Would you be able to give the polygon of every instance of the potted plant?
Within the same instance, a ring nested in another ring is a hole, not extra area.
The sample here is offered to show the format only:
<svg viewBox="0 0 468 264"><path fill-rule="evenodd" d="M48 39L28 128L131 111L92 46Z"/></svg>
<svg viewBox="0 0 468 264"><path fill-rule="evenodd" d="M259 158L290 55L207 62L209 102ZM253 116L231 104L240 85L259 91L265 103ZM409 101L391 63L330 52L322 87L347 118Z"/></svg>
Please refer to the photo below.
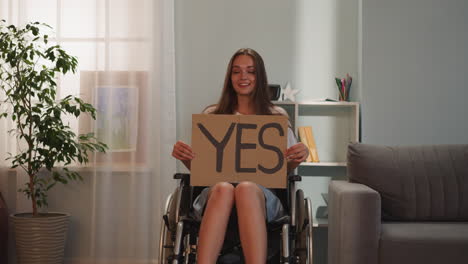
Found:
<svg viewBox="0 0 468 264"><path fill-rule="evenodd" d="M43 32L51 29L48 25L35 22L22 27L7 25L4 19L0 23L0 118L11 118L16 126L10 132L19 142L19 152L15 155L10 155L11 167L21 169L28 175L29 179L25 186L19 190L31 200L32 212L11 215L15 228L18 261L30 263L62 263L66 234L69 218L69 214L57 213L40 213L37 208L47 207L47 192L58 183L64 184L83 179L78 173L67 168L72 163L88 163L88 152L98 151L104 153L107 147L103 142L98 142L92 133L77 136L61 118L65 115L73 115L77 117L84 113L91 115L95 119L96 109L90 104L70 95L62 99L56 97L56 75L77 71L77 59L69 55L58 45L51 45L48 35Z"/></svg>

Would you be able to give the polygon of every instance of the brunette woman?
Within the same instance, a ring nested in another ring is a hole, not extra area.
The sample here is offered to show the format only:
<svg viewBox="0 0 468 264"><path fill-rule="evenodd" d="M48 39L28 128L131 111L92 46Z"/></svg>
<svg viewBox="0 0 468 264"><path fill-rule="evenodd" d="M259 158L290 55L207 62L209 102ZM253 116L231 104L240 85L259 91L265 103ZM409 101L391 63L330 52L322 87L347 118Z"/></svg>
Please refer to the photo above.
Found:
<svg viewBox="0 0 468 264"><path fill-rule="evenodd" d="M246 264L266 264L267 252L267 235L266 222L270 222L284 215L281 203L272 191L260 185L250 182L240 182L235 186L227 182L220 182L211 187L204 189L194 202L195 216L201 218L201 222L197 252L197 264L215 264L221 249L231 211L234 205L237 212L240 237ZM288 115L283 109L272 104L269 97L267 77L263 61L260 55L252 49L246 48L237 51L232 57L228 65L222 93L218 104L207 107L202 113L209 114L262 115ZM297 142L293 132L289 127L288 132L288 147L284 154L288 162L288 172L290 172L306 159L309 153L305 145ZM191 162L196 156L190 146L179 140L174 146L172 155L190 169Z"/></svg>

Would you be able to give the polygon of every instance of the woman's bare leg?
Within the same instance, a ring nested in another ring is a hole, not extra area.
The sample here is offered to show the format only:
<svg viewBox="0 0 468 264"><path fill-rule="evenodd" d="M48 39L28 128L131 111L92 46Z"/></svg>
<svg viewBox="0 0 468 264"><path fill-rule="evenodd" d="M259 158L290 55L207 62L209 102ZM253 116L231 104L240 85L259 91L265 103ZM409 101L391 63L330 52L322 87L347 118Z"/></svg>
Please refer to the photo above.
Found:
<svg viewBox="0 0 468 264"><path fill-rule="evenodd" d="M255 183L249 182L241 182L235 189L235 202L237 211L239 227L241 242L246 263L249 264L262 264L266 263L267 245L266 217L265 206L265 198L263 192Z"/></svg>
<svg viewBox="0 0 468 264"><path fill-rule="evenodd" d="M230 183L222 182L213 186L210 192L200 228L198 245L197 250L197 264L215 264L224 241L225 234L229 218L234 202L234 187Z"/></svg>

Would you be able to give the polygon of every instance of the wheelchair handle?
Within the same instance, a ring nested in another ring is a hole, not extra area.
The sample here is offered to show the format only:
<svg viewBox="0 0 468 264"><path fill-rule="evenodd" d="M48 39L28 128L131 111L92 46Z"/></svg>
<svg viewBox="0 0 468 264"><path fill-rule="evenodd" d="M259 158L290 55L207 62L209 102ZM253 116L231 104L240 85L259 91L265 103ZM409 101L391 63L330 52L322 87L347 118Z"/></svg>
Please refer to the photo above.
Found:
<svg viewBox="0 0 468 264"><path fill-rule="evenodd" d="M188 173L175 173L173 177L175 179L180 179L189 180L190 178L190 174Z"/></svg>

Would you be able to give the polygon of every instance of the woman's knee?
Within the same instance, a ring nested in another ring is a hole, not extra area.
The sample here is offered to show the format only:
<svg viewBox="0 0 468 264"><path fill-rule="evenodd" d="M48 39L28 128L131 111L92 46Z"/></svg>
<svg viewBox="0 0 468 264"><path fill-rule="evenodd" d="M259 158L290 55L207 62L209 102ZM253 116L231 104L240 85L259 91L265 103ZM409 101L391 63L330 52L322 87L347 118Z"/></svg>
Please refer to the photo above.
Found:
<svg viewBox="0 0 468 264"><path fill-rule="evenodd" d="M265 197L263 192L261 188L256 184L252 182L241 182L236 186L235 191L235 201L237 208L238 215L243 215L247 213L253 215L257 214L258 215L263 215L264 218L266 214L265 201ZM259 208L263 208L263 210L258 210Z"/></svg>
<svg viewBox="0 0 468 264"><path fill-rule="evenodd" d="M209 198L214 197L216 197L216 199L224 198L230 200L232 200L234 197L234 186L231 184L227 182L219 182L212 186L210 193Z"/></svg>
<svg viewBox="0 0 468 264"><path fill-rule="evenodd" d="M235 196L239 198L244 198L242 197L248 198L252 198L257 197L261 198L263 197L263 193L260 187L256 184L252 182L246 181L245 181L238 184L235 189Z"/></svg>

